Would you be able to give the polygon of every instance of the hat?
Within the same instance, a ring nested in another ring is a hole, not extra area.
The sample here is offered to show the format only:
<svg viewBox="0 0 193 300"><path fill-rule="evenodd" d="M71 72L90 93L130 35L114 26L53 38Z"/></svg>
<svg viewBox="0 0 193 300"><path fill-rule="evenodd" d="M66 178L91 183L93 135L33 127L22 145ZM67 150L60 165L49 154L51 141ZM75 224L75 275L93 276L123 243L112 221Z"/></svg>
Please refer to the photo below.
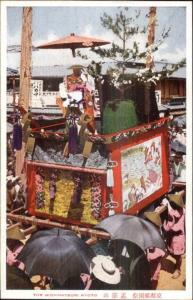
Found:
<svg viewBox="0 0 193 300"><path fill-rule="evenodd" d="M144 215L146 218L147 219L149 220L157 226L160 227L162 223L161 220L160 216L158 212L145 212Z"/></svg>
<svg viewBox="0 0 193 300"><path fill-rule="evenodd" d="M93 273L96 278L103 282L110 284L118 284L120 281L120 272L118 268L117 268L112 260L112 257L108 256L100 255L98 255L92 259L92 261L94 265L95 266L91 267L91 273Z"/></svg>
<svg viewBox="0 0 193 300"><path fill-rule="evenodd" d="M16 225L16 226L8 228L7 229L7 239L21 240L25 239L25 235L20 229L18 225Z"/></svg>
<svg viewBox="0 0 193 300"><path fill-rule="evenodd" d="M182 208L184 207L184 205L183 198L181 194L172 194L168 195L169 200L174 203L178 206Z"/></svg>
<svg viewBox="0 0 193 300"><path fill-rule="evenodd" d="M86 68L82 65L78 64L73 64L75 65L72 65L66 69L82 69Z"/></svg>

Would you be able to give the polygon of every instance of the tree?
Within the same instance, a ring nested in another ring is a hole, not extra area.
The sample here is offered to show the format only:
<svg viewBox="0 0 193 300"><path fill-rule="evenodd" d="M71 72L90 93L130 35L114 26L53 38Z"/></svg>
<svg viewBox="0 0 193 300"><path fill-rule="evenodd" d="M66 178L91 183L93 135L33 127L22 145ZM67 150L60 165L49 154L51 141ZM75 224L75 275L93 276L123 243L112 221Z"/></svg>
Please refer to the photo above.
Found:
<svg viewBox="0 0 193 300"><path fill-rule="evenodd" d="M171 74L176 70L185 64L185 59L177 64L164 65L164 66L161 72L157 72L151 68L147 68L145 63L149 46L147 41L145 50L141 51L137 42L137 36L140 34L146 34L148 27L140 27L137 23L141 15L140 10L135 10L135 15L131 17L130 10L127 6L122 8L118 8L118 13L113 17L104 13L100 19L103 27L112 32L116 36L118 43L113 42L110 48L107 49L103 48L93 48L90 50L99 55L102 61L95 63L97 62L92 61L88 68L89 73L96 78L100 76L102 62L107 59L110 59L114 62L112 67L108 68L108 73L114 85L120 90L122 97L124 97L124 93L128 86L135 83L136 81L145 83L152 82L156 85L156 81ZM169 35L171 28L165 29L164 27L160 38L155 41L151 46L151 53L158 51L159 47ZM137 66L140 65L141 67L137 73L131 74L126 73L126 68ZM79 55L83 58L89 58L86 56L82 56L79 50ZM129 46L129 41L133 40L132 44ZM146 16L148 19L149 15Z"/></svg>

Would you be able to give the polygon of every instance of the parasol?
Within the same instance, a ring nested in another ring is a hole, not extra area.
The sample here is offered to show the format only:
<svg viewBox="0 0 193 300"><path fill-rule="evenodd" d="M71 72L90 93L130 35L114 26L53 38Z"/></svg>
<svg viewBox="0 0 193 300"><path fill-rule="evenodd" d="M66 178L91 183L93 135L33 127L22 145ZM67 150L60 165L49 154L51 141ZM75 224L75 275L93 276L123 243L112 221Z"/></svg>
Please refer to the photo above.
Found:
<svg viewBox="0 0 193 300"><path fill-rule="evenodd" d="M70 35L54 41L49 42L45 44L43 44L35 48L42 49L68 49L68 48L72 50L73 57L75 57L75 49L80 48L85 48L99 46L105 45L110 43L111 42L107 41L92 37L79 36L74 34L75 33L71 33Z"/></svg>
<svg viewBox="0 0 193 300"><path fill-rule="evenodd" d="M177 140L172 140L171 143L171 149L177 153L186 154L186 145L182 144L181 142L176 139Z"/></svg>
<svg viewBox="0 0 193 300"><path fill-rule="evenodd" d="M185 127L186 125L186 115L183 115L179 116L173 119L172 121L172 125L174 126L181 127Z"/></svg>
<svg viewBox="0 0 193 300"><path fill-rule="evenodd" d="M143 250L153 247L156 247L161 249L165 249L165 244L159 232L155 226L148 221L145 220L136 216L127 215L121 214L116 214L105 219L95 226L96 229L101 229L107 231L111 236L111 240L123 240L132 242L139 246Z"/></svg>
<svg viewBox="0 0 193 300"><path fill-rule="evenodd" d="M25 264L26 268L26 272L29 276L38 275L42 275L50 277L55 280L61 285L68 279L76 276L80 276L81 273L88 273L91 260L95 255L93 250L81 239L73 232L69 230L65 230L54 228L50 230L42 230L37 232L33 234L27 242L17 258Z"/></svg>

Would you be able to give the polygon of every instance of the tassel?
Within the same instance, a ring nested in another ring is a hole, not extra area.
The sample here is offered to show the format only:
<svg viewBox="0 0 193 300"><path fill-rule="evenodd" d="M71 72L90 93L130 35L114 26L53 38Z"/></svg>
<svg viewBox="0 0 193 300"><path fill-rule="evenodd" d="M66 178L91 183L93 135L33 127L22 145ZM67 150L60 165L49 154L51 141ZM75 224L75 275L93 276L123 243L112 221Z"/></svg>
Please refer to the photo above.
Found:
<svg viewBox="0 0 193 300"><path fill-rule="evenodd" d="M70 126L69 131L69 144L68 149L69 153L74 155L75 154L77 153L78 147L78 131L77 126L76 124L72 124L74 125Z"/></svg>
<svg viewBox="0 0 193 300"><path fill-rule="evenodd" d="M73 208L77 207L77 206L80 202L81 201L82 189L82 182L81 175L76 174L75 176L74 174L74 178L75 184L74 190L71 200L71 205L69 205Z"/></svg>
<svg viewBox="0 0 193 300"><path fill-rule="evenodd" d="M35 184L36 200L36 208L39 209L44 208L45 206L45 198L44 181L44 177L42 169L41 169L37 171L35 177Z"/></svg>
<svg viewBox="0 0 193 300"><path fill-rule="evenodd" d="M114 186L114 182L113 169L112 168L108 168L107 171L107 187L113 187Z"/></svg>
<svg viewBox="0 0 193 300"><path fill-rule="evenodd" d="M49 187L50 202L49 209L49 213L52 214L54 210L54 204L56 192L56 180L57 176L53 173L50 178Z"/></svg>
<svg viewBox="0 0 193 300"><path fill-rule="evenodd" d="M22 125L19 123L15 123L13 129L13 149L17 150L21 150L22 148Z"/></svg>
<svg viewBox="0 0 193 300"><path fill-rule="evenodd" d="M115 214L115 210L111 209L109 209L108 216L111 216Z"/></svg>
<svg viewBox="0 0 193 300"><path fill-rule="evenodd" d="M91 213L94 218L98 220L100 217L100 213L102 205L102 199L101 182L101 176L99 176L95 174L91 174L90 176L91 188L91 195L92 199L91 206Z"/></svg>

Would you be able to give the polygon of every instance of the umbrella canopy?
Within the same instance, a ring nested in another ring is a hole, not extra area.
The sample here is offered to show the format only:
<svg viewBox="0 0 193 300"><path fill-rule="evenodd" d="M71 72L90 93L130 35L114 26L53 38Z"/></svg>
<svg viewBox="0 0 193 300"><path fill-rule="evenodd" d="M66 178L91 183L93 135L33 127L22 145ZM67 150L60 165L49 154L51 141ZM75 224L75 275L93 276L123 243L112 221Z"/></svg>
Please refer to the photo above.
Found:
<svg viewBox="0 0 193 300"><path fill-rule="evenodd" d="M173 119L172 124L173 125L178 127L182 127L186 126L186 115L182 115L180 116L179 116Z"/></svg>
<svg viewBox="0 0 193 300"><path fill-rule="evenodd" d="M37 275L42 275L50 277L55 280L61 285L69 278L80 275L82 273L89 273L90 262L95 255L91 248L87 245L73 232L69 230L65 230L54 228L50 230L45 230L39 231L33 234L27 242L21 252L17 258L24 263L26 267L26 271L30 276Z"/></svg>
<svg viewBox="0 0 193 300"><path fill-rule="evenodd" d="M54 41L38 46L37 48L42 49L61 49L70 48L72 51L74 57L75 55L75 49L80 48L85 48L99 46L105 45L110 43L109 41L105 41L97 38L91 37L80 36L76 35L73 33L70 34L70 35Z"/></svg>
<svg viewBox="0 0 193 300"><path fill-rule="evenodd" d="M155 226L148 221L138 217L121 214L116 214L105 219L95 226L95 228L104 230L108 232L113 240L119 239L124 240L130 241L134 243L139 246L143 250L151 247L155 247L165 249L165 245L163 240L159 232Z"/></svg>
<svg viewBox="0 0 193 300"><path fill-rule="evenodd" d="M33 286L32 282L31 282L29 277L21 270L19 269L15 266L9 266L7 263L6 268L6 279L7 289L17 289L21 290L25 289L32 290L34 289Z"/></svg>
<svg viewBox="0 0 193 300"><path fill-rule="evenodd" d="M171 148L173 151L183 153L181 154L186 154L186 145L182 144L180 141L176 140L172 141L171 142Z"/></svg>

